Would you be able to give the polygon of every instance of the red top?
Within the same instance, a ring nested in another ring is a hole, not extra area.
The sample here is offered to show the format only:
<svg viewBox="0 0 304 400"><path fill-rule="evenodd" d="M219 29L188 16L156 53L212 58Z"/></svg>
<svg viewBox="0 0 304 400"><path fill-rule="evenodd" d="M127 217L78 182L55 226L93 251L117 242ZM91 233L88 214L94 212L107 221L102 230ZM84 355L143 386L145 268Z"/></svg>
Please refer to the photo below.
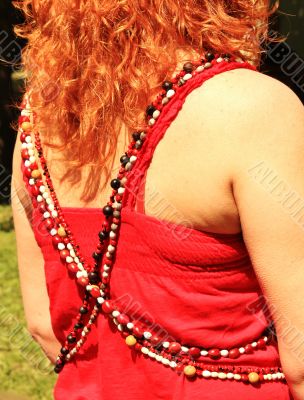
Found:
<svg viewBox="0 0 304 400"><path fill-rule="evenodd" d="M160 116L152 132L145 142L128 181L128 188L124 195L120 231L115 263L111 276L111 297L128 306L129 312L136 318L144 317L159 329L185 345L225 349L240 347L259 338L269 323L260 288L255 275L241 234L217 234L196 230L164 221L144 214L142 204L136 207L135 200L139 186L143 191L145 173L150 164L155 148L182 107L187 95L217 73L238 68L254 68L247 63L235 62L223 62L190 79L175 95ZM215 379L197 379L192 381L142 354L128 348L112 321L99 314L97 322L80 352L61 372L54 390L54 399L59 400L135 400L189 400L195 398L225 400L245 399L250 400L272 399L283 400L292 398L285 382L266 382L256 386L234 381ZM78 287L60 262L58 251L54 249L50 235L41 224L41 213L34 207L32 226L45 260L45 273L50 303L50 312L54 332L61 344L71 330L83 296L83 288ZM84 256L90 259L104 217L101 208L82 208L62 207L64 215ZM228 360L225 364L268 368L280 366L277 344L271 344L263 350L258 350L251 354L244 354L236 360ZM212 362L216 364L225 363L221 360Z"/></svg>

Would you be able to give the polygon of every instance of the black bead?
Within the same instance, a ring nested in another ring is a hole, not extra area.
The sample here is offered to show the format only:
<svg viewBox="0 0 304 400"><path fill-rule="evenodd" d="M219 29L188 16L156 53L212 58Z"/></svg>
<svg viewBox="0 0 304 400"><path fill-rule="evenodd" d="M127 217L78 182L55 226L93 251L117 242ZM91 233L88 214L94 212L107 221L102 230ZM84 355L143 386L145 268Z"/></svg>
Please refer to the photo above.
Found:
<svg viewBox="0 0 304 400"><path fill-rule="evenodd" d="M172 89L173 85L173 83L169 81L164 81L162 85L162 88L167 91L171 89Z"/></svg>
<svg viewBox="0 0 304 400"><path fill-rule="evenodd" d="M92 256L95 260L99 260L101 258L101 254L97 253L98 252L94 252L93 251Z"/></svg>
<svg viewBox="0 0 304 400"><path fill-rule="evenodd" d="M103 231L100 231L98 235L100 240L100 241L104 241L107 237L107 235L108 237L107 232Z"/></svg>
<svg viewBox="0 0 304 400"><path fill-rule="evenodd" d="M113 189L117 189L119 188L121 183L119 179L115 179L111 180L111 186Z"/></svg>
<svg viewBox="0 0 304 400"><path fill-rule="evenodd" d="M65 355L69 353L69 351L66 347L62 347L60 351L61 353L61 354Z"/></svg>
<svg viewBox="0 0 304 400"><path fill-rule="evenodd" d="M140 136L141 132L134 132L132 135L133 140L136 141L140 139Z"/></svg>
<svg viewBox="0 0 304 400"><path fill-rule="evenodd" d="M74 335L70 334L67 336L67 341L70 343L72 343L76 342L76 337Z"/></svg>
<svg viewBox="0 0 304 400"><path fill-rule="evenodd" d="M120 162L124 167L129 161L129 157L127 155L123 155L122 157L121 155Z"/></svg>
<svg viewBox="0 0 304 400"><path fill-rule="evenodd" d="M154 111L156 111L156 109L153 105L149 105L146 110L146 114L149 116L153 116Z"/></svg>
<svg viewBox="0 0 304 400"><path fill-rule="evenodd" d="M192 72L194 67L192 63L190 62L188 62L184 64L183 69L185 72L190 73Z"/></svg>
<svg viewBox="0 0 304 400"><path fill-rule="evenodd" d="M99 278L98 273L94 272L90 272L88 275L88 276L90 283L94 284L98 283L100 279Z"/></svg>
<svg viewBox="0 0 304 400"><path fill-rule="evenodd" d="M226 59L230 59L231 57L231 55L227 53L225 55L224 53L222 57Z"/></svg>
<svg viewBox="0 0 304 400"><path fill-rule="evenodd" d="M74 329L78 330L79 329L83 328L84 325L82 325L84 324L79 322L74 325Z"/></svg>
<svg viewBox="0 0 304 400"><path fill-rule="evenodd" d="M209 52L205 54L205 57L208 62L210 62L215 59L215 55L212 53Z"/></svg>
<svg viewBox="0 0 304 400"><path fill-rule="evenodd" d="M83 314L87 314L88 310L86 307L81 306L79 310L80 313Z"/></svg>
<svg viewBox="0 0 304 400"><path fill-rule="evenodd" d="M55 364L54 371L56 373L60 373L64 366L64 360L60 359L58 360L57 360Z"/></svg>
<svg viewBox="0 0 304 400"><path fill-rule="evenodd" d="M103 212L105 216L111 216L113 213L113 208L111 206L107 205L103 207Z"/></svg>

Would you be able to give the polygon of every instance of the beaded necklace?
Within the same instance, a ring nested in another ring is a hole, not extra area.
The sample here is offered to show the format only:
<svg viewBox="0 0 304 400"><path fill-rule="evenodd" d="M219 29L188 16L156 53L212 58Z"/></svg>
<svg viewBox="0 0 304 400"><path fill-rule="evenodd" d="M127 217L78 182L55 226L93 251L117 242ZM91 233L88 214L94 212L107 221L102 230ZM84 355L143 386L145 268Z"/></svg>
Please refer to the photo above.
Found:
<svg viewBox="0 0 304 400"><path fill-rule="evenodd" d="M74 236L65 219L54 189L43 152L39 134L34 128L36 115L31 111L29 96L25 95L19 120L19 127L21 144L21 155L24 166L23 174L28 183L34 204L42 215L43 222L52 239L53 246L58 250L61 261L74 276L77 284L84 288L84 296L72 331L68 334L55 363L54 371L58 374L84 344L99 313L101 313L113 321L124 339L127 346L153 360L171 368L189 378L200 377L205 378L224 379L253 383L286 379L281 368L251 368L229 365L221 365L213 362L222 359L229 361L265 348L275 339L268 329L262 337L250 343L231 349L203 348L187 346L175 341L167 341L150 332L148 326L133 319L111 299L109 286L111 270L113 268L121 217L122 202L129 173L136 162L138 153L165 106L183 85L205 70L212 68L215 64L241 60L234 60L229 54L217 55L208 52L198 61L187 62L171 81L165 81L162 86L162 90L146 110L147 130L132 133L132 140L127 149L120 159L121 164L117 178L111 180L112 193L109 200L102 210L105 217L99 236L99 240L93 255L93 263L87 262L81 254L75 240ZM35 149L38 155L43 173L39 170ZM42 180L42 175L45 176L46 186Z"/></svg>

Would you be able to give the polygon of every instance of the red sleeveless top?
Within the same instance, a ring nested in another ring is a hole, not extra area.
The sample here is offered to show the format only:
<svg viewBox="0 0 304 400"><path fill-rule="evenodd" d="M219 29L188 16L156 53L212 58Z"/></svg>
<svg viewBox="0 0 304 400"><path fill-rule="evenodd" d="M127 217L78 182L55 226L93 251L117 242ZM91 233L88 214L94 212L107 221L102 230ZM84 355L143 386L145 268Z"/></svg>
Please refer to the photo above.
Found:
<svg viewBox="0 0 304 400"><path fill-rule="evenodd" d="M270 322L259 286L241 234L220 234L201 231L161 220L153 216L145 215L143 206L145 174L151 162L155 148L182 107L188 94L216 74L237 68L253 68L250 64L234 61L229 63L219 63L188 81L175 95L159 118L152 132L144 143L136 164L130 175L122 209L120 233L115 262L111 276L111 297L126 304L132 315L145 318L181 343L208 348L230 349L250 343L260 337ZM252 385L227 379L201 379L191 380L127 347L112 321L100 314L84 346L73 360L67 364L59 375L54 391L54 399L59 400L157 400L189 400L195 398L225 400L245 399L249 400L292 399L285 381L267 382L257 385ZM34 207L32 225L37 242L43 254L52 325L56 336L62 344L71 330L74 319L78 312L83 292L68 275L67 270L62 266L49 234L42 225L40 212ZM84 208L62 207L64 215L85 257L90 259L104 216L101 208ZM278 350L275 342L265 348L226 362L220 360L213 363L265 368L265 373L271 373L271 368L280 366ZM140 204L136 204L136 199L141 199Z"/></svg>

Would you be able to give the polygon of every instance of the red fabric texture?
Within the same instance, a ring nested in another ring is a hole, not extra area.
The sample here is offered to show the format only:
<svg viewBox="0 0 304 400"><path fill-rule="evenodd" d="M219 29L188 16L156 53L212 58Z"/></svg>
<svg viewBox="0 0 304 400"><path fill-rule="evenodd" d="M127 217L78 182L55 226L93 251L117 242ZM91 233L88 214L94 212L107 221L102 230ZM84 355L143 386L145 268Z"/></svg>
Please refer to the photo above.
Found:
<svg viewBox="0 0 304 400"><path fill-rule="evenodd" d="M150 135L145 142L130 177L125 195L116 258L111 277L111 296L127 306L133 316L154 323L155 330L159 329L184 344L226 349L244 345L258 339L269 322L261 299L262 294L254 272L241 234L213 234L166 222L143 213L143 179L152 159L154 150L171 123L177 116L188 94L216 74L236 68L254 68L247 63L223 62L189 80L176 94L162 112ZM129 349L115 327L103 315L99 315L84 347L72 362L66 364L59 376L54 391L54 399L59 400L135 400L188 400L196 398L205 399L229 400L244 399L249 400L292 399L285 382L267 382L255 387L241 382L201 379L192 381L170 369ZM32 224L37 242L41 248L43 255L52 324L55 335L62 343L73 326L81 301L83 289L78 287L60 261L58 252L53 248L50 236L40 222L41 214L35 208ZM89 260L97 242L97 235L102 225L103 215L101 208L78 208L64 207L63 213L85 257ZM266 348L230 361L230 365L270 367L280 366L277 345L271 345ZM141 199L141 207L136 208L136 200ZM214 364L228 364L220 360ZM136 192L141 186L141 194Z"/></svg>

